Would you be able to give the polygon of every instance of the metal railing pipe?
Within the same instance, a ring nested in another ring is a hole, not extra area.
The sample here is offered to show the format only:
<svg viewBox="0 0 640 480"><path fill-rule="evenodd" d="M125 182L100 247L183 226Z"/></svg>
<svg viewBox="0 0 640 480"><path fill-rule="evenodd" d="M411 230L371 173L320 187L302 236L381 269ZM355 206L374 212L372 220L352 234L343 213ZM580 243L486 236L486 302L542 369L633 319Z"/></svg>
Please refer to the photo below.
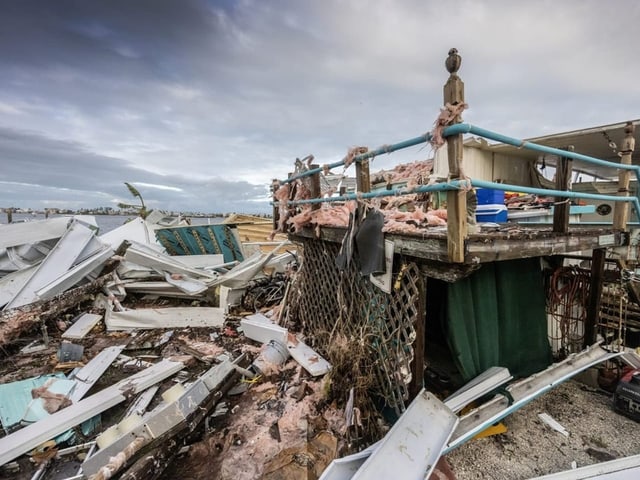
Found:
<svg viewBox="0 0 640 480"><path fill-rule="evenodd" d="M389 145L384 145L374 150L363 153L355 156L352 161L356 162L372 158L379 155L392 152L431 141L432 135L429 133L393 144ZM341 160L322 167L308 170L283 180L279 180L280 184L290 183L297 179L312 175L321 172L326 168L331 169L345 164L346 159Z"/></svg>
<svg viewBox="0 0 640 480"><path fill-rule="evenodd" d="M468 133L521 148L542 152L582 161L593 164L616 169L622 169L631 170L635 172L638 179L640 182L640 167L635 165L627 165L604 160L586 155L537 144L501 134L485 129L466 123L461 123L450 126L444 129L443 136L449 136L462 133Z"/></svg>
<svg viewBox="0 0 640 480"><path fill-rule="evenodd" d="M396 196L414 193L422 193L453 190L471 187L486 188L505 191L513 191L544 196L551 196L567 198L593 199L602 201L623 202L632 203L638 215L640 215L640 203L637 197L629 196L618 196L569 191L553 190L531 187L470 179L471 180L459 180L429 185L419 186L412 189L399 188L362 193L347 194L336 197L319 198L290 201L286 203L290 205L298 205L366 199L389 196Z"/></svg>

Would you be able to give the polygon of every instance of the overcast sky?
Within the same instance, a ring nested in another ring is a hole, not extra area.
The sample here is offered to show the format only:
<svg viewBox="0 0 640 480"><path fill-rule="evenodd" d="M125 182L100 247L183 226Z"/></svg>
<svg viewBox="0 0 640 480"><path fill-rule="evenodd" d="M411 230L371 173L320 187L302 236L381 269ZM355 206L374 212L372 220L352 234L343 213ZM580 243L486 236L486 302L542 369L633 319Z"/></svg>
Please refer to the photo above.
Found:
<svg viewBox="0 0 640 480"><path fill-rule="evenodd" d="M320 165L341 159L351 146L364 145L372 148L410 138L430 130L442 101L442 86L448 77L443 64L450 47L457 47L463 58L461 74L469 107L464 120L512 136L528 137L638 118L640 111L640 2L633 0L516 1L508 0L323 1L87 0L0 0L0 206L81 208L114 205L132 200L123 182L133 182L151 207L169 210L212 212L269 212L267 191L271 178L285 178L295 158L313 154ZM403 153L375 159L373 171L398 162L426 159L430 149L415 147Z"/></svg>

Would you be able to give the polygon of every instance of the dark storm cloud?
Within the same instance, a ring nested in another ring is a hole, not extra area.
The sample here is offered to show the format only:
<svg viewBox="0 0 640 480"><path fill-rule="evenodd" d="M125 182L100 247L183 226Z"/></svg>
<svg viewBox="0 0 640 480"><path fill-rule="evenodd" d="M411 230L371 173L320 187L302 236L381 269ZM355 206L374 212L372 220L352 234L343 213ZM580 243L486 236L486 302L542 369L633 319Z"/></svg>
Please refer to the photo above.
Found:
<svg viewBox="0 0 640 480"><path fill-rule="evenodd" d="M336 161L353 145L377 146L416 136L430 129L442 102L442 86L446 78L443 62L449 47L456 46L463 54L462 76L470 109L465 114L465 120L511 135L525 137L637 118L640 108L639 63L633 60L639 40L640 4L634 1L604 2L593 0L578 2L484 0L426 1L217 1L192 0L34 1L4 2L0 18L0 124L5 135L27 138L3 141L0 152L3 180L17 196L21 183L51 186L44 190L61 199L75 191L92 175L105 181L101 190L107 197L121 190L122 181L140 181L183 190L149 189L158 202L199 206L206 191L212 210L223 210L215 201L254 208L240 192L252 197L265 190L272 177L285 177L294 158L313 153L320 164ZM428 157L429 149L417 149L376 159L372 168ZM24 165L5 167L9 157L20 158ZM32 142L26 152L22 142ZM211 178L222 179L206 186Z"/></svg>
<svg viewBox="0 0 640 480"><path fill-rule="evenodd" d="M156 208L185 211L222 212L237 211L239 207L247 207L253 203L253 211L266 211L266 188L239 181L231 181L217 177L194 179L179 175L167 176L140 169L120 159L96 154L76 143L54 140L36 134L0 128L0 162L3 166L0 176L0 206L27 205L33 202L58 202L58 206L67 196L77 207L106 206L115 207L119 201L130 202L128 191L124 185L124 181L136 184L148 204Z"/></svg>

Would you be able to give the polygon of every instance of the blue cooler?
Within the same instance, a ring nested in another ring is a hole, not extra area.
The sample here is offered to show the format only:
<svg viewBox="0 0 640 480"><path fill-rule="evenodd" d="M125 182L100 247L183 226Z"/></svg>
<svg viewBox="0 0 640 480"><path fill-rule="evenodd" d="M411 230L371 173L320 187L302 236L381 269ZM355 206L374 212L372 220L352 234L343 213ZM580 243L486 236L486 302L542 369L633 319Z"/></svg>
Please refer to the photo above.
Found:
<svg viewBox="0 0 640 480"><path fill-rule="evenodd" d="M490 204L486 205L478 205L476 211L476 221L480 223L486 223L490 222L495 223L503 223L507 222L507 216L508 214L506 205L502 204Z"/></svg>
<svg viewBox="0 0 640 480"><path fill-rule="evenodd" d="M480 188L476 189L477 201L478 205L483 205L504 204L504 198L505 194L504 191L491 189L483 189Z"/></svg>

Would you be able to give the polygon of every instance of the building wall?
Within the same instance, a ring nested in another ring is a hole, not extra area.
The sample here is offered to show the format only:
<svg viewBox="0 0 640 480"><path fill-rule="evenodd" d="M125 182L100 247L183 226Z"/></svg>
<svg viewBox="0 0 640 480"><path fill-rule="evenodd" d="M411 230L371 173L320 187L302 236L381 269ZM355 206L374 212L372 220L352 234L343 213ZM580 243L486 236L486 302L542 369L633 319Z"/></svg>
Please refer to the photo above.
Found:
<svg viewBox="0 0 640 480"><path fill-rule="evenodd" d="M493 181L498 181L502 183L509 183L527 186L531 184L530 161L525 159L510 157L487 150L481 149L475 146L465 145L463 153L463 172L468 177L480 180ZM436 151L434 158L434 175L438 178L447 178L449 171L447 149L443 147Z"/></svg>

